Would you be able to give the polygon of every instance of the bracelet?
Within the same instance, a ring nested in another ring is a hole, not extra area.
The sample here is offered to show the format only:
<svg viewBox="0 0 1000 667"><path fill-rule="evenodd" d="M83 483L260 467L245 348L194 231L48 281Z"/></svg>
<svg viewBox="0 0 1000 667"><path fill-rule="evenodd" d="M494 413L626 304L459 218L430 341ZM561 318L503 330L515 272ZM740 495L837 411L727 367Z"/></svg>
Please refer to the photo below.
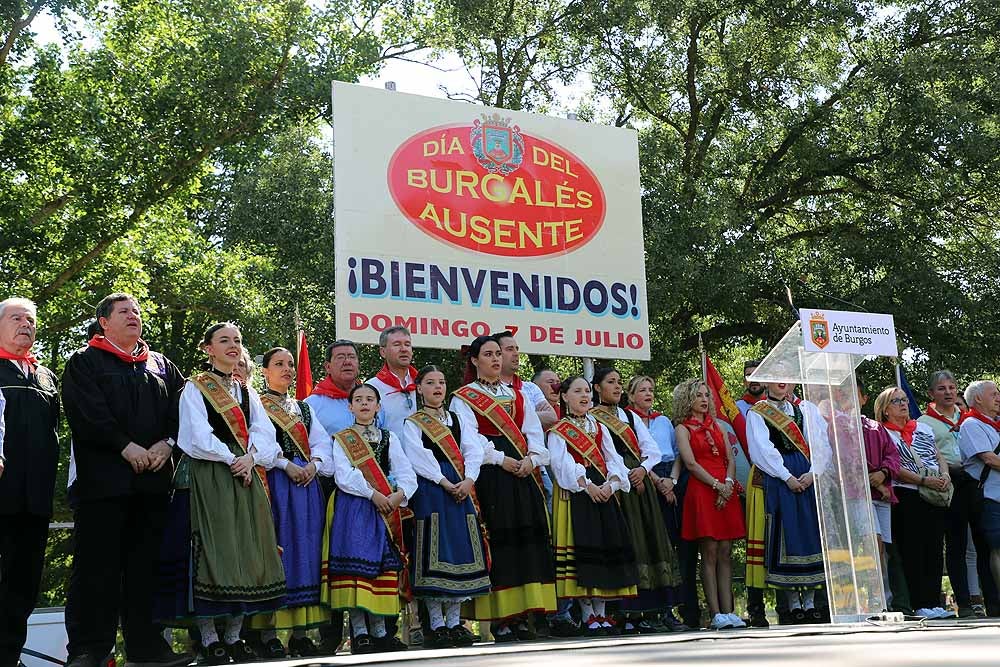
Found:
<svg viewBox="0 0 1000 667"><path fill-rule="evenodd" d="M724 481L728 484L733 484L734 482L733 478L727 476Z"/></svg>

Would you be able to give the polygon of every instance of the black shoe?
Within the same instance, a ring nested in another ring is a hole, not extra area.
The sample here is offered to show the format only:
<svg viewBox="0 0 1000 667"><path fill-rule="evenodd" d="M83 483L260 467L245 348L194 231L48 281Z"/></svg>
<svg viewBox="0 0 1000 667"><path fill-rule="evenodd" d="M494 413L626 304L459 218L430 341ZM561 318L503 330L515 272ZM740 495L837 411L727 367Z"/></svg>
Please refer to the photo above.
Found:
<svg viewBox="0 0 1000 667"><path fill-rule="evenodd" d="M747 622L747 626L750 628L769 628L770 624L766 617L762 615L751 615Z"/></svg>
<svg viewBox="0 0 1000 667"><path fill-rule="evenodd" d="M593 628L586 626L582 629L583 636L589 638L599 638L608 636L608 629L599 625Z"/></svg>
<svg viewBox="0 0 1000 667"><path fill-rule="evenodd" d="M320 643L316 648L317 652L316 656L334 656L340 647L342 640L321 639Z"/></svg>
<svg viewBox="0 0 1000 667"><path fill-rule="evenodd" d="M226 646L222 641L216 641L204 647L204 664L209 665L226 665L230 663L230 656Z"/></svg>
<svg viewBox="0 0 1000 667"><path fill-rule="evenodd" d="M818 624L824 623L824 614L819 610L814 608L810 610L806 610L807 623Z"/></svg>
<svg viewBox="0 0 1000 667"><path fill-rule="evenodd" d="M302 637L290 637L288 647L288 653L290 657L315 657L321 655L320 648L308 637L304 636Z"/></svg>
<svg viewBox="0 0 1000 667"><path fill-rule="evenodd" d="M142 659L126 661L125 667L184 667L194 661L194 656L188 653L175 653L164 645L162 651L155 655Z"/></svg>
<svg viewBox="0 0 1000 667"><path fill-rule="evenodd" d="M562 637L562 638L579 636L580 632L580 628L572 622L564 619L555 619L551 624L551 636L556 637Z"/></svg>
<svg viewBox="0 0 1000 667"><path fill-rule="evenodd" d="M792 625L796 623L795 619L792 612L787 610L785 611L777 611L778 621L779 625Z"/></svg>
<svg viewBox="0 0 1000 667"><path fill-rule="evenodd" d="M264 642L258 655L263 659L268 660L276 660L286 658L286 650L279 638L275 637Z"/></svg>
<svg viewBox="0 0 1000 667"><path fill-rule="evenodd" d="M98 657L91 654L81 654L70 658L69 658L66 664L66 667L100 667L104 662Z"/></svg>
<svg viewBox="0 0 1000 667"><path fill-rule="evenodd" d="M646 619L643 619L636 623L634 627L638 630L639 634L651 634L665 631L664 629L658 628Z"/></svg>
<svg viewBox="0 0 1000 667"><path fill-rule="evenodd" d="M406 651L409 647L394 635L387 635L384 637L374 639L377 651L387 652Z"/></svg>
<svg viewBox="0 0 1000 667"><path fill-rule="evenodd" d="M791 623L797 625L806 624L810 622L805 610L801 609L797 609L790 611Z"/></svg>
<svg viewBox="0 0 1000 667"><path fill-rule="evenodd" d="M368 654L377 652L377 649L374 638L370 634L364 633L353 637L351 641L351 654Z"/></svg>
<svg viewBox="0 0 1000 667"><path fill-rule="evenodd" d="M234 663L239 664L256 662L259 658L244 640L239 640L226 646L227 652Z"/></svg>
<svg viewBox="0 0 1000 667"><path fill-rule="evenodd" d="M541 639L552 637L551 627L544 615L539 613L534 616L534 627L536 636Z"/></svg>
<svg viewBox="0 0 1000 667"><path fill-rule="evenodd" d="M506 627L510 631L501 634L493 633L494 641L496 643L504 643L513 642L517 640L517 636L515 631L508 626L501 626L499 629Z"/></svg>
<svg viewBox="0 0 1000 667"><path fill-rule="evenodd" d="M449 648L455 645L450 631L444 626L431 630L424 635L423 647L432 649Z"/></svg>
<svg viewBox="0 0 1000 667"><path fill-rule="evenodd" d="M462 625L459 625L448 629L453 647L463 647L472 646L477 639L467 628Z"/></svg>
<svg viewBox="0 0 1000 667"><path fill-rule="evenodd" d="M516 636L519 641L531 641L537 639L537 634L528 626L526 622L519 622L515 631Z"/></svg>

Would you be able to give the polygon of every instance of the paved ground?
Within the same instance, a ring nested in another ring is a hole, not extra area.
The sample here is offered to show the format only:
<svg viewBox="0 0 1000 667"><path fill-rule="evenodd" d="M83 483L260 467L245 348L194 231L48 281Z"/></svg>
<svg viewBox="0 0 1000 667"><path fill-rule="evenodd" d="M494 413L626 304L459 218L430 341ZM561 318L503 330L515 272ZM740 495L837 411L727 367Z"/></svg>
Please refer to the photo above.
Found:
<svg viewBox="0 0 1000 667"><path fill-rule="evenodd" d="M893 626L811 626L783 629L684 633L613 639L542 641L499 646L484 644L465 649L447 650L411 650L403 653L366 656L346 656L309 661L288 661L272 665L376 665L416 663L427 660L450 667L541 665L545 667L578 667L588 665L642 667L646 665L679 665L723 667L817 667L821 665L891 667L955 667L1000 665L1000 623L984 621L937 621L924 624L910 623Z"/></svg>

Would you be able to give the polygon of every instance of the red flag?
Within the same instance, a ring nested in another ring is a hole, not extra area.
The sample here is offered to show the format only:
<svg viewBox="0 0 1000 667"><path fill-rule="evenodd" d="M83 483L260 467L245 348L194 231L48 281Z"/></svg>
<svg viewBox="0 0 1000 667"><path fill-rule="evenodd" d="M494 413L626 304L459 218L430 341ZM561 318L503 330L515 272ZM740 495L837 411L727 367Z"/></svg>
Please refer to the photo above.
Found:
<svg viewBox="0 0 1000 667"><path fill-rule="evenodd" d="M309 396L313 387L313 381L305 333L304 330L299 330L298 337L296 369L297 369L296 386L296 400L302 400Z"/></svg>
<svg viewBox="0 0 1000 667"><path fill-rule="evenodd" d="M717 417L723 420L732 426L749 461L749 453L746 441L746 428L745 419L736 405L720 374L706 355L704 361L706 381L711 391Z"/></svg>

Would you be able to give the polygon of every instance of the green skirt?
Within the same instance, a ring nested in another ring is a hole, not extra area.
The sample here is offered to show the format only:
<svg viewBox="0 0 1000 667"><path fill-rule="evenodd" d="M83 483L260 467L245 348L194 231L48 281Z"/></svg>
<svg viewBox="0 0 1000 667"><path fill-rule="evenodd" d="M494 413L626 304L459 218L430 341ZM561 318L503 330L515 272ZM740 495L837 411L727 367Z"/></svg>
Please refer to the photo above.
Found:
<svg viewBox="0 0 1000 667"><path fill-rule="evenodd" d="M259 603L272 600L279 601L285 596L286 581L275 534L267 491L255 472L251 486L246 487L233 476L228 466L222 463L191 459L189 463L193 593L195 598L234 606L237 610L247 603Z"/></svg>
<svg viewBox="0 0 1000 667"><path fill-rule="evenodd" d="M641 495L633 489L628 493L619 493L622 509L629 526L636 558L639 578L638 590L653 590L677 586L680 582L679 566L676 555L669 538L655 487L647 474L643 481L644 491ZM634 460L625 463L631 469L637 466L638 462Z"/></svg>

